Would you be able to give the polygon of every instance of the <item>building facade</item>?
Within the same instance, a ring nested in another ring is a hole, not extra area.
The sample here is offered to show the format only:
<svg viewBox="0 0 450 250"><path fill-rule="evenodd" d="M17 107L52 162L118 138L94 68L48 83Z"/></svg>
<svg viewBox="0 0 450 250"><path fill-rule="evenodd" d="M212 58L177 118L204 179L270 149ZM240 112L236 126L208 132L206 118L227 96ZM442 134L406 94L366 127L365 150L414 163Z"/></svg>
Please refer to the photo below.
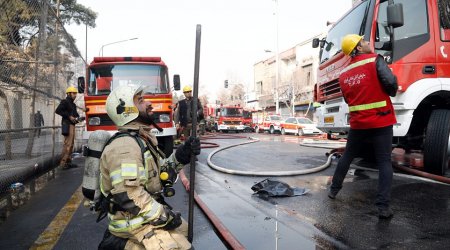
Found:
<svg viewBox="0 0 450 250"><path fill-rule="evenodd" d="M276 91L278 92L279 114L285 117L290 116L306 116L314 120L313 113L313 97L314 85L316 81L316 72L319 65L319 48L312 48L312 42L314 38L323 38L326 34L320 34L300 43L295 46L279 53L279 64L276 63L276 54L270 57L254 64L254 92L247 93L246 98L247 103L252 109L275 113L276 107ZM277 67L278 65L278 84L276 81Z"/></svg>

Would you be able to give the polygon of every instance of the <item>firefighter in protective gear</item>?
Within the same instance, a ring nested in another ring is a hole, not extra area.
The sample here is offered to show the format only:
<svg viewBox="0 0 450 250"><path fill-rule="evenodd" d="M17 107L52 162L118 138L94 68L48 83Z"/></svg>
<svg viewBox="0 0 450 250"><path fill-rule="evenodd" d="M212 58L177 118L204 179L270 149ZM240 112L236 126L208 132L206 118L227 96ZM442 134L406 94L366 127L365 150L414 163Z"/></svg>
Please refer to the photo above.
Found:
<svg viewBox="0 0 450 250"><path fill-rule="evenodd" d="M109 225L98 249L190 249L191 245L187 239L187 223L162 200L161 193L162 188L160 173L162 167L175 169L176 173L186 164L190 161L191 154L200 154L200 143L198 138L190 138L171 155L167 158L163 158L163 154L157 147L156 137L150 133L152 122L154 118L152 111L151 103L145 102L142 95L143 87L122 86L113 90L107 98L106 107L108 115L117 126L119 131L125 131L137 134L145 147L143 150L134 137L128 136L118 137L110 142L104 149L100 161L100 188L103 196L110 200L108 215Z"/></svg>
<svg viewBox="0 0 450 250"><path fill-rule="evenodd" d="M200 100L197 101L197 108L193 107L193 103L192 88L189 84L183 88L183 92L185 96L185 99L178 101L177 107L175 111L175 115L174 119L177 129L180 129L185 138L187 138L191 135L192 127L192 122L194 115L197 115L198 121L200 121L204 118L203 109Z"/></svg>
<svg viewBox="0 0 450 250"><path fill-rule="evenodd" d="M383 219L391 218L394 214L390 208L390 196L393 173L391 159L393 129L396 119L393 106L389 96L395 97L398 87L397 80L382 56L373 53L369 42L364 40L362 36L351 34L344 37L341 46L343 53L351 57L350 63L340 74L339 83L345 100L349 107L350 127L345 150L337 165L328 195L333 200L340 190L352 160L363 153L372 152L379 171L378 190L375 203L378 208L378 218Z"/></svg>
<svg viewBox="0 0 450 250"><path fill-rule="evenodd" d="M71 156L73 149L74 145L75 131L75 125L82 120L77 110L76 104L74 102L78 92L77 88L71 86L66 89L66 98L60 102L60 103L54 112L62 117L61 124L62 128L61 131L64 138L64 144L59 165L59 168L66 169L77 166L71 162Z"/></svg>

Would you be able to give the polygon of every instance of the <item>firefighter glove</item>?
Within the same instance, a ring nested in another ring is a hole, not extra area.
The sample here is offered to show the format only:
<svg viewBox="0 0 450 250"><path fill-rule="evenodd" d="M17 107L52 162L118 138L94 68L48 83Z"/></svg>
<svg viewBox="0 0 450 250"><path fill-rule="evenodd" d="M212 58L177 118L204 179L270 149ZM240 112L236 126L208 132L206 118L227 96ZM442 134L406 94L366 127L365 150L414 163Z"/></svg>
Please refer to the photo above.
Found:
<svg viewBox="0 0 450 250"><path fill-rule="evenodd" d="M194 137L190 136L184 143L184 144L180 145L176 151L175 156L178 162L183 163L181 164L186 164L190 162L191 154L198 155L200 154L201 149L200 145L200 141L198 137Z"/></svg>
<svg viewBox="0 0 450 250"><path fill-rule="evenodd" d="M177 228L182 224L181 215L179 212L175 212L171 210L168 206L164 206L164 210L168 219L166 223L162 228L162 229L167 230L173 230Z"/></svg>
<svg viewBox="0 0 450 250"><path fill-rule="evenodd" d="M201 148L200 141L198 137L192 137L192 136L188 138L188 139L185 143L186 146L190 147L190 151L195 155L199 155L201 150Z"/></svg>

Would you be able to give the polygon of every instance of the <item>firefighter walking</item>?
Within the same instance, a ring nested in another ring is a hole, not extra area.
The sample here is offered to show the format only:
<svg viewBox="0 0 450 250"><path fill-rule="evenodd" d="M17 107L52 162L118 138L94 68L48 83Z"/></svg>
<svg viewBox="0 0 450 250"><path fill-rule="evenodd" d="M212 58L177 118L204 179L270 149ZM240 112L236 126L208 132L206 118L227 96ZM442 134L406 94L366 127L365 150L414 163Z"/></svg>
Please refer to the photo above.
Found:
<svg viewBox="0 0 450 250"><path fill-rule="evenodd" d="M164 202L161 192L163 188L162 179L174 180L179 170L190 161L191 154L199 155L200 151L200 143L198 139L191 137L167 158L163 158L163 154L157 147L157 139L150 131L154 119L151 104L144 101L142 87L123 86L113 90L106 100L106 107L108 115L117 126L120 133L130 133L134 136L125 136L117 137L105 146L100 159L100 187L102 195L102 207L108 212L109 226L98 249L190 249L191 245L187 239L187 223L182 219L180 214L172 210L170 206ZM137 136L139 141L132 137Z"/></svg>
<svg viewBox="0 0 450 250"><path fill-rule="evenodd" d="M374 152L375 161L379 170L378 189L376 200L376 205L378 209L378 215L380 219L386 219L392 217L393 213L389 206L393 173L391 159L393 126L396 122L393 106L389 96L395 96L398 88L397 80L382 57L373 53L369 43L360 36L353 33L344 37L342 41L342 50L344 54L351 57L350 64L340 73L339 82L345 100L349 107L350 119L350 128L345 151L337 165L328 195L330 199L335 199L342 185L352 160L364 150ZM371 148L365 148L361 145L367 145L370 141Z"/></svg>

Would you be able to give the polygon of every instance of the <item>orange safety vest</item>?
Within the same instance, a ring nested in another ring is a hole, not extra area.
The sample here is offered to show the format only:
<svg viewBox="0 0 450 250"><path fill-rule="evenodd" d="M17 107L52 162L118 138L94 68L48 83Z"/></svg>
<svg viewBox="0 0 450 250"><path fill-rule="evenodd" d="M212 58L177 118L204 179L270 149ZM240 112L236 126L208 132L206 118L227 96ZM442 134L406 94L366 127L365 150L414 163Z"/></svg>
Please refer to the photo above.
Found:
<svg viewBox="0 0 450 250"><path fill-rule="evenodd" d="M350 115L350 127L353 129L361 129L380 128L395 124L396 120L394 111L390 97L383 89L381 84L378 79L376 67L376 62L377 54L361 54L352 58L351 63L340 73L339 82L342 92L349 107Z"/></svg>

